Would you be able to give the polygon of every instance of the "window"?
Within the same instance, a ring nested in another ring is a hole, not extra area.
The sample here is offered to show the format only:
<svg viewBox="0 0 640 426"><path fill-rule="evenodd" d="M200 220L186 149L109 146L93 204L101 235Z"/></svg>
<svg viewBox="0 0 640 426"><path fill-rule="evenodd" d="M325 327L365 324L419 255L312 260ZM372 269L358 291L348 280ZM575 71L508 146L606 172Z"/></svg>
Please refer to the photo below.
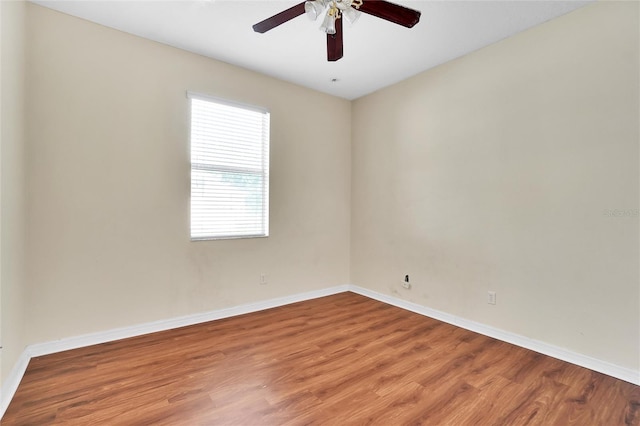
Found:
<svg viewBox="0 0 640 426"><path fill-rule="evenodd" d="M269 185L269 132L270 116L267 110L190 93L191 107L191 240L234 238L268 237Z"/></svg>

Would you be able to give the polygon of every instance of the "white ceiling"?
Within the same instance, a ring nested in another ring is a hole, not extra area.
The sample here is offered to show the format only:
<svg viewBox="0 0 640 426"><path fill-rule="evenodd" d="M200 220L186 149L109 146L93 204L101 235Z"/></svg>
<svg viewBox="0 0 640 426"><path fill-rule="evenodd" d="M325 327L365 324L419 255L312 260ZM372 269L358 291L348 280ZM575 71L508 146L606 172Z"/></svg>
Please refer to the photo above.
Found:
<svg viewBox="0 0 640 426"><path fill-rule="evenodd" d="M437 1L393 0L393 2L421 11L421 20L414 28L408 29L365 14L352 26L344 22L344 57L335 63L326 61L326 36L318 29L320 22L311 22L304 14L264 34L254 33L252 25L300 2L279 0L246 1L238 0L128 0L31 0L38 4L113 28L246 68L346 99L354 99L491 44L589 3L594 0L580 1L541 0L533 1Z"/></svg>

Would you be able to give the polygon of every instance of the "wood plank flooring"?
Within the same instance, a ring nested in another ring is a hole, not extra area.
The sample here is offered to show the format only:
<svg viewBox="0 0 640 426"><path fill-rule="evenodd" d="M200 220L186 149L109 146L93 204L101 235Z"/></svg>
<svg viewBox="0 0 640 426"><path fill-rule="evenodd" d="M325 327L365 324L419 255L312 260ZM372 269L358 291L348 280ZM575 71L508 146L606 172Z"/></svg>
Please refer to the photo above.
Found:
<svg viewBox="0 0 640 426"><path fill-rule="evenodd" d="M64 424L87 425L350 425L354 424L399 425L640 425L640 387L631 384L351 293L344 293L260 312L40 357L33 359L2 421L2 426Z"/></svg>

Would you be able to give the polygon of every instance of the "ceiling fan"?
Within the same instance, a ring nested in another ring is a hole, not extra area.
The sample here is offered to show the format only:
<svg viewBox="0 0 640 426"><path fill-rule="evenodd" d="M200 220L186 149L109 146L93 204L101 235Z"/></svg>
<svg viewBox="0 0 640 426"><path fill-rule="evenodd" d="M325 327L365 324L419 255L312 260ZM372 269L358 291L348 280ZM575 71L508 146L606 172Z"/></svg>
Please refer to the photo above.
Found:
<svg viewBox="0 0 640 426"><path fill-rule="evenodd" d="M349 22L354 23L363 12L405 27L411 28L419 22L421 12L382 0L309 0L295 5L252 26L255 32L264 33L298 16L305 14L314 21L327 10L320 29L327 34L327 61L336 61L343 57L342 17L346 18Z"/></svg>

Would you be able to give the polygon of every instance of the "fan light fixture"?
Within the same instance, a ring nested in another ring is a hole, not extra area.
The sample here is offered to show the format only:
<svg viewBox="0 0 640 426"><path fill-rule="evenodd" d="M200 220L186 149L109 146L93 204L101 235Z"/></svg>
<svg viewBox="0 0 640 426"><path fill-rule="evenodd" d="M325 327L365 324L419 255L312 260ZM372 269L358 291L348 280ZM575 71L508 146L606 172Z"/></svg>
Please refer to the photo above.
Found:
<svg viewBox="0 0 640 426"><path fill-rule="evenodd" d="M311 20L315 20L324 15L320 29L326 34L327 48L327 61L334 62L343 57L343 28L342 15L352 24L358 20L362 12L410 29L419 22L421 12L383 0L308 0L299 3L253 25L254 32L264 33L305 13Z"/></svg>
<svg viewBox="0 0 640 426"><path fill-rule="evenodd" d="M343 16L352 24L356 22L361 14L359 8L363 2L362 0L309 0L304 3L305 13L310 20L316 20L327 9L325 17L320 28L323 32L331 35L336 33L335 21Z"/></svg>

